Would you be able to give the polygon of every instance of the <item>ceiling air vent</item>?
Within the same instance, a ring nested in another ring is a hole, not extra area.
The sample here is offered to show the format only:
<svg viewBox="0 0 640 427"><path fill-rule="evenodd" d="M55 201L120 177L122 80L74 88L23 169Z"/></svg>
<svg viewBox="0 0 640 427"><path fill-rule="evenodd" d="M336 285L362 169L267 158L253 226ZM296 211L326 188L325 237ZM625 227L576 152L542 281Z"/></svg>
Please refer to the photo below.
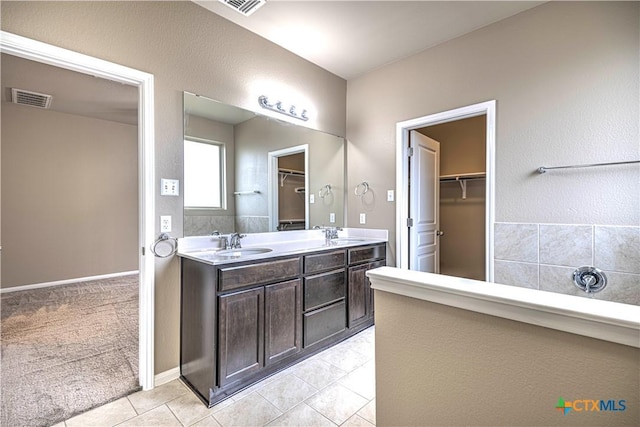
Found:
<svg viewBox="0 0 640 427"><path fill-rule="evenodd" d="M50 108L52 100L52 96L50 95L14 88L11 89L12 99L12 103L23 105L46 109Z"/></svg>
<svg viewBox="0 0 640 427"><path fill-rule="evenodd" d="M244 15L249 16L253 13L263 5L265 4L266 0L218 0L221 2Z"/></svg>

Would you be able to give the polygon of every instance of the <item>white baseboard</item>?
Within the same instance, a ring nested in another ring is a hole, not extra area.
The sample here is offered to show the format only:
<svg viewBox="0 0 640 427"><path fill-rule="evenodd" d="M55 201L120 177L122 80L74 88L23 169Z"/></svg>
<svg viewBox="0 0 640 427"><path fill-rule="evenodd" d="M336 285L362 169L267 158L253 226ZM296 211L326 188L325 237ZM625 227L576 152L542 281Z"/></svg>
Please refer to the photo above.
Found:
<svg viewBox="0 0 640 427"><path fill-rule="evenodd" d="M100 280L119 277L137 274L139 274L139 270L133 271L123 272L94 276L79 278L48 282L4 288L0 289L0 293L6 293L10 292L30 290L47 287L64 285L95 280Z"/></svg>
<svg viewBox="0 0 640 427"><path fill-rule="evenodd" d="M180 374L180 367L176 367L160 373L155 375L154 380L154 387L162 385L179 378Z"/></svg>

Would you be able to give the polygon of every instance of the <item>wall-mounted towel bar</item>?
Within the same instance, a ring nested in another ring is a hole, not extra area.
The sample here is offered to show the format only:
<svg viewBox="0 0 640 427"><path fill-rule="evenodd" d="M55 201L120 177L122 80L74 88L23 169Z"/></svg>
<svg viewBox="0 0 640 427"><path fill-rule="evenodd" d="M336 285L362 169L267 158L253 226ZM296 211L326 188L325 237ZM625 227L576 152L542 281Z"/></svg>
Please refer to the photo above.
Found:
<svg viewBox="0 0 640 427"><path fill-rule="evenodd" d="M251 190L247 191L237 191L232 194L236 195L249 195L258 194L262 193L258 190Z"/></svg>
<svg viewBox="0 0 640 427"><path fill-rule="evenodd" d="M607 166L616 165L633 164L640 163L640 160L635 160L631 161L614 162L604 163L589 164L577 165L570 165L564 166L548 167L542 166L537 169L537 172L541 174L546 173L548 170L561 169L586 168L593 167Z"/></svg>

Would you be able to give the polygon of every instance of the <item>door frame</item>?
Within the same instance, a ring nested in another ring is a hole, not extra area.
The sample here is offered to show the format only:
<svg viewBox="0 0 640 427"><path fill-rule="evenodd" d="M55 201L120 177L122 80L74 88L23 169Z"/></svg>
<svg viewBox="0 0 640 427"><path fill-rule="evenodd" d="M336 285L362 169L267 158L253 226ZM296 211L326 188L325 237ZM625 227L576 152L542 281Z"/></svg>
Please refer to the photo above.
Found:
<svg viewBox="0 0 640 427"><path fill-rule="evenodd" d="M409 216L409 168L408 153L409 131L429 126L450 122L482 115L486 115L486 189L485 212L485 275L487 281L493 282L494 276L494 235L495 213L495 180L496 100L483 102L396 123L396 264L399 268L408 269L409 265L409 234L407 224Z"/></svg>
<svg viewBox="0 0 640 427"><path fill-rule="evenodd" d="M278 216L279 206L278 189L279 185L278 164L278 158L294 154L304 153L305 173L305 230L309 225L309 196L308 192L309 186L309 143L272 151L268 151L268 174L269 178L268 199L269 231L271 232L278 231L279 220Z"/></svg>
<svg viewBox="0 0 640 427"><path fill-rule="evenodd" d="M140 250L139 256L139 383L145 391L154 388L154 274L155 260L150 251L144 249L150 247L154 240L155 224L154 220L155 216L154 182L155 178L154 143L154 76L151 74L69 50L7 32L0 31L0 52L62 68L138 87L138 172L139 210L138 233Z"/></svg>

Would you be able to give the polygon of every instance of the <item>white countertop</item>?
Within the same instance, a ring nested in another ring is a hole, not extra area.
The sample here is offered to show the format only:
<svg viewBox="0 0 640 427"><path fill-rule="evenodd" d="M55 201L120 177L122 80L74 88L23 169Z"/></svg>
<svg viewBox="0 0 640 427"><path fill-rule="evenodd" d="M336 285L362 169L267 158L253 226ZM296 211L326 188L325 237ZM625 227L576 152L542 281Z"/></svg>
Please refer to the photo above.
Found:
<svg viewBox="0 0 640 427"><path fill-rule="evenodd" d="M640 306L631 305L492 283L436 274L401 269L393 267L382 267L367 272L373 289L468 310L536 325L640 348Z"/></svg>
<svg viewBox="0 0 640 427"><path fill-rule="evenodd" d="M261 248L270 248L270 252L245 256L237 258L221 258L215 254L223 249L217 236L206 236L188 237L179 239L177 255L183 257L213 265L217 265L235 262L259 260L295 254L299 254L371 244L388 242L388 230L347 228L339 231L337 240L325 240L323 230L307 230L263 233L249 233L241 241L242 249Z"/></svg>

